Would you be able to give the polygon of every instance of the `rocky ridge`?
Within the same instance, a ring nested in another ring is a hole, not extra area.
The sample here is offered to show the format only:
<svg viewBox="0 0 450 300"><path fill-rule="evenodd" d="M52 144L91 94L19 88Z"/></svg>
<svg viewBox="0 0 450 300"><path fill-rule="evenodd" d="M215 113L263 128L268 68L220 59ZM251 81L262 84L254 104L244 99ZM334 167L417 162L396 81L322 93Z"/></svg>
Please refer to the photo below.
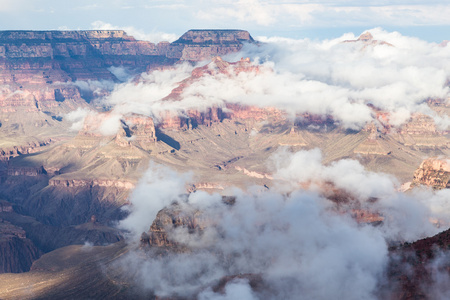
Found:
<svg viewBox="0 0 450 300"><path fill-rule="evenodd" d="M91 100L97 96L109 94L108 85L119 82L111 68L123 67L129 70L131 77L144 71L172 65L180 61L197 61L207 59L216 55L223 55L240 50L245 42L254 43L248 32L236 30L223 31L205 30L189 31L174 43L163 42L156 44L145 41L138 41L121 30L94 30L92 31L0 31L0 110L0 135L24 137L25 141L21 143L17 140L13 147L23 147L34 137L40 136L39 142L62 135L67 136L67 130L71 124L65 120L64 115L79 108L88 108ZM97 86L91 89L88 82L98 82ZM10 148L4 148L0 147L6 153ZM25 113L28 118L21 118Z"/></svg>
<svg viewBox="0 0 450 300"><path fill-rule="evenodd" d="M391 257L389 262L387 274L389 278L391 294L388 295L381 293L381 297L389 296L389 299L402 299L406 300L415 299L444 299L448 294L448 282L444 279L450 277L450 264L448 258L450 247L450 230L446 230L434 236L416 241L412 243L408 243L395 247L391 247L390 252ZM385 285L380 290L385 290Z"/></svg>

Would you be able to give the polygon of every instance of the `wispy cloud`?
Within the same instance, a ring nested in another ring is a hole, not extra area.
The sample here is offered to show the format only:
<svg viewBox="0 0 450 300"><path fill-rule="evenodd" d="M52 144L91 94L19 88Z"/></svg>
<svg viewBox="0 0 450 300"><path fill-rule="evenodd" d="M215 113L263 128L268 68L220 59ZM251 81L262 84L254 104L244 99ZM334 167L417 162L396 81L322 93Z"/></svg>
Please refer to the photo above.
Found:
<svg viewBox="0 0 450 300"><path fill-rule="evenodd" d="M162 41L167 41L171 42L177 39L177 35L173 34L155 31L150 32L146 32L142 30L134 28L133 26L126 26L122 27L113 25L109 23L106 23L102 21L96 21L91 24L93 29L108 30L116 30L121 29L126 31L130 35L139 40L144 40L149 41L155 43Z"/></svg>
<svg viewBox="0 0 450 300"><path fill-rule="evenodd" d="M450 74L450 69L448 48L414 38L403 36L396 32L389 32L376 28L371 30L374 39L387 42L368 44L361 41L350 43L342 43L347 39L357 39L352 35L346 35L333 40L313 41L307 39L261 38L265 43L260 46L246 46L240 53L229 55L229 59L238 60L242 57L251 57L259 71L242 72L230 76L222 74L206 75L186 86L180 95L180 101L160 101L183 79L189 77L190 67L183 65L171 70L153 72L143 76L139 83L129 83L119 86L103 101L109 107L113 107L113 112L118 114L143 113L158 119L160 113L166 110L182 114L191 109L204 110L214 106L223 107L228 103L266 107L274 107L289 112L293 118L296 114L309 113L325 117L330 115L339 124L346 128L361 129L369 122L379 122L369 104L385 112L390 125L399 126L408 121L413 114L418 113L429 115L441 129L448 129L450 122L449 116L441 116L434 112L424 101L429 98L437 98L445 100L449 95L449 88L446 84Z"/></svg>

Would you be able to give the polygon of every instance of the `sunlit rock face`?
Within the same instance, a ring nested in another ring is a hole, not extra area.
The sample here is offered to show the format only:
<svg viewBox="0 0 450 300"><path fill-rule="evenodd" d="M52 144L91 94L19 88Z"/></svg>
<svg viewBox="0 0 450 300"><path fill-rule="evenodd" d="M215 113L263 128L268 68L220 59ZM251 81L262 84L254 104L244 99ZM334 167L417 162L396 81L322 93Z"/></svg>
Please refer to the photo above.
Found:
<svg viewBox="0 0 450 300"><path fill-rule="evenodd" d="M241 30L190 30L172 44L177 45L182 49L180 59L185 60L198 61L211 58L211 57L224 55L241 50L244 43L255 43L255 41L247 31Z"/></svg>
<svg viewBox="0 0 450 300"><path fill-rule="evenodd" d="M166 129L177 129L175 130L195 128L199 125L211 126L214 123L220 122L225 119L261 121L271 118L277 120L281 120L285 119L285 113L273 107L259 107L236 103L225 103L224 108L213 104L200 110L198 109L189 109L182 115L174 113L168 112L161 116L158 127ZM201 80L209 77L213 79L223 76L234 78L241 73L254 73L258 74L260 72L259 67L253 64L249 58L243 58L236 62L230 62L223 60L220 56L212 57L212 62L204 66L196 68L192 71L191 76L180 82L178 86L166 97L162 101L182 101L186 90Z"/></svg>
<svg viewBox="0 0 450 300"><path fill-rule="evenodd" d="M430 186L436 189L450 188L450 166L448 161L444 159L431 158L423 161L418 169L415 171L413 183L417 185L425 185Z"/></svg>

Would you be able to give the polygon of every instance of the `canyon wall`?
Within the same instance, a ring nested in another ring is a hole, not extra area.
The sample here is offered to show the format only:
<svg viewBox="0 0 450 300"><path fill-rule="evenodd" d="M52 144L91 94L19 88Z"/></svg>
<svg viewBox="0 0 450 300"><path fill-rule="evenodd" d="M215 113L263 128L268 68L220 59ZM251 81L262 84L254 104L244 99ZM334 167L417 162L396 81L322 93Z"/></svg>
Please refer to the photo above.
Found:
<svg viewBox="0 0 450 300"><path fill-rule="evenodd" d="M89 102L100 95L106 96L109 92L108 85L120 82L112 67L125 67L132 76L157 68L169 67L180 61L200 61L219 55L223 55L240 50L245 42L254 43L253 39L248 32L239 30L193 30L186 33L178 40L172 43L167 42L153 43L146 41L138 41L121 30L91 30L89 31L0 31L0 133L9 136L24 136L28 138L25 142L15 142L14 146L24 146L33 136L52 137L65 133L71 124L64 119L66 114L79 108L89 108ZM97 85L93 88L89 87L94 81Z"/></svg>
<svg viewBox="0 0 450 300"><path fill-rule="evenodd" d="M27 238L25 231L21 228L12 224L11 223L0 218L0 273L18 273L28 271L31 266L33 261L39 258L41 254L40 250L34 245L32 241ZM5 205L0 206L1 211L5 210Z"/></svg>

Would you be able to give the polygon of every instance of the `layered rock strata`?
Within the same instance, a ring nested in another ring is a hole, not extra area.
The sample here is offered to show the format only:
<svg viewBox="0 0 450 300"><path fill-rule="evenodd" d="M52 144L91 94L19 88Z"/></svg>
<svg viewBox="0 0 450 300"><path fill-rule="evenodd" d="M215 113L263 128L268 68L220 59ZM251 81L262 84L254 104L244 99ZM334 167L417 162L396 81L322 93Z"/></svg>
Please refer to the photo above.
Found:
<svg viewBox="0 0 450 300"><path fill-rule="evenodd" d="M247 31L235 30L199 30L189 31L174 43L163 42L156 44L145 41L138 41L121 30L93 30L89 31L0 31L0 134L15 136L24 136L29 139L34 136L54 137L65 133L70 125L65 119L66 114L79 108L87 108L90 101L100 95L107 95L112 84L119 81L112 68L123 67L129 70L131 76L156 68L171 66L180 61L197 61L211 58L216 55L223 55L238 51L242 48L244 42L255 42ZM93 81L95 86L89 86ZM13 144L17 147L23 145ZM28 118L22 118L26 114Z"/></svg>

